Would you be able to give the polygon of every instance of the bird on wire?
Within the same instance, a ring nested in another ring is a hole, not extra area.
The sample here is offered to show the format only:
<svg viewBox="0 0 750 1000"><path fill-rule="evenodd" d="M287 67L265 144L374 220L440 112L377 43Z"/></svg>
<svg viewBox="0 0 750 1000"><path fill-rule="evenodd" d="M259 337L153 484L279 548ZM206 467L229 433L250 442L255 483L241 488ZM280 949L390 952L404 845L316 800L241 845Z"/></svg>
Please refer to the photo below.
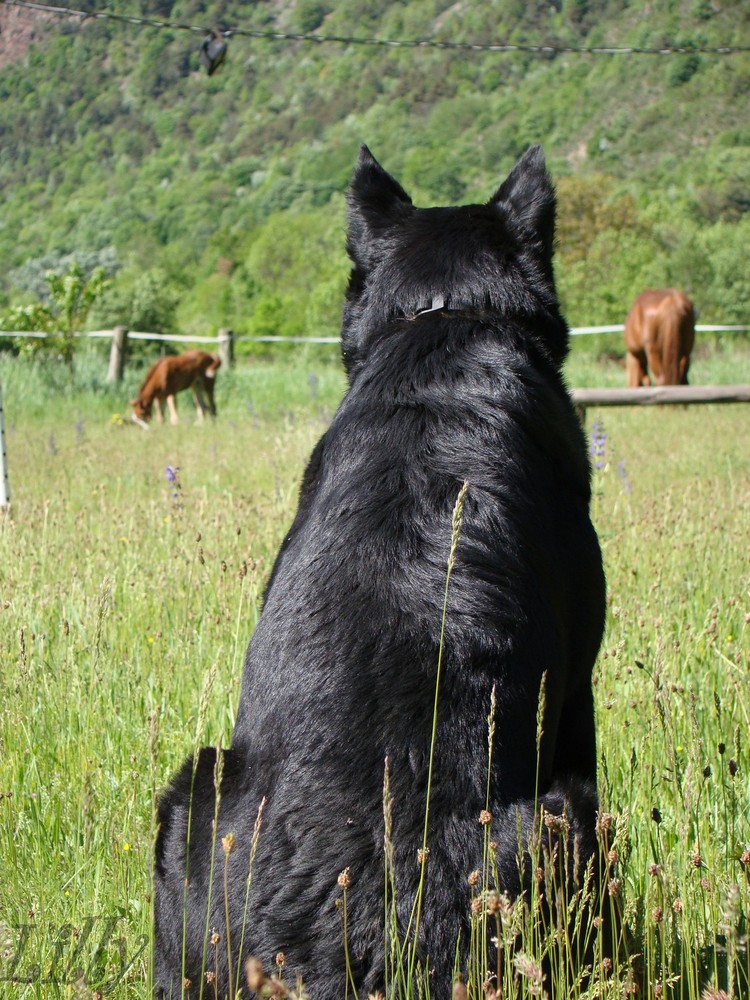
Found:
<svg viewBox="0 0 750 1000"><path fill-rule="evenodd" d="M222 32L217 29L213 29L202 42L200 52L200 61L202 65L206 70L209 77L213 75L225 60L228 45L227 41Z"/></svg>

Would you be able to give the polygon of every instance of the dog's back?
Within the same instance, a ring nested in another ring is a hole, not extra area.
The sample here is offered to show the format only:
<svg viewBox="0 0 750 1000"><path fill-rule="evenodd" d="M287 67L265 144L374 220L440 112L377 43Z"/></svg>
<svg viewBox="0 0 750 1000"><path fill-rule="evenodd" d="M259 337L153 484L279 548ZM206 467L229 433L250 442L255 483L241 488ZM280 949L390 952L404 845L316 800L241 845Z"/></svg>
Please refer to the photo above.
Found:
<svg viewBox="0 0 750 1000"><path fill-rule="evenodd" d="M382 988L384 961L382 783L386 756L393 804L394 871L405 929L419 873L438 659L442 661L430 810L428 874L420 941L434 974L435 995L448 991L458 935L466 930L469 912L466 877L482 857L479 821L488 790L503 889L519 892L518 821L527 838L539 803L555 814L565 812L583 858L594 852L596 758L591 673L604 625L604 580L598 542L589 518L589 469L585 442L559 372L567 350L567 328L558 310L552 275L554 196L540 150L533 149L485 206L416 210L401 187L363 149L350 194L348 249L353 262L341 340L350 388L304 475L297 515L276 559L262 615L248 649L238 714L222 792L217 838L233 831L240 849L230 857L232 940L242 932L249 848L258 803L268 798L247 916L246 953L266 957L281 949L316 999L343 995L346 975L335 876L349 867L347 942L354 980L366 992ZM210 867L213 808L210 749L200 756L193 812L186 971L168 957L180 954L189 763L162 803L162 832L157 850L157 964L162 988L199 966ZM441 627L454 504L462 482L469 482L444 623ZM489 763L483 726L494 685L498 697L493 759ZM537 711L542 684L545 709L540 753L537 758ZM211 905L209 926L224 925L221 893Z"/></svg>

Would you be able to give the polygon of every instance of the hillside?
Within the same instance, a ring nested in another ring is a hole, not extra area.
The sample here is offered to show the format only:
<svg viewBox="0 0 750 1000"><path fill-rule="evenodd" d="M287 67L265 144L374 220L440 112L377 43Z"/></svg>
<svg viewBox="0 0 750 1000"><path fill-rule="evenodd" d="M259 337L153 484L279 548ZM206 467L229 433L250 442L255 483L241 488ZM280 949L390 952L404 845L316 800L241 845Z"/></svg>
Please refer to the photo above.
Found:
<svg viewBox="0 0 750 1000"><path fill-rule="evenodd" d="M367 0L272 0L268 2L103 0L80 8L169 20L185 25L365 38L543 45L559 48L684 46L685 54L604 54L391 47L232 35L224 65L210 79L199 66L200 33L41 13L0 5L0 30L14 25L16 44L0 51L0 257L4 262L0 309L35 298L46 267L63 268L73 254L87 268L101 262L112 276L111 290L90 322L205 332L225 324L245 333L333 333L336 329L347 269L343 251L344 193L361 141L366 143L420 204L487 199L529 142L542 141L558 186L560 209L558 278L571 323L619 322L633 296L646 285L677 284L694 296L703 321L750 322L750 282L745 259L750 236L750 126L744 113L750 86L750 53L713 54L703 48L750 45L750 7L713 1L530 0L424 0L408 3Z"/></svg>

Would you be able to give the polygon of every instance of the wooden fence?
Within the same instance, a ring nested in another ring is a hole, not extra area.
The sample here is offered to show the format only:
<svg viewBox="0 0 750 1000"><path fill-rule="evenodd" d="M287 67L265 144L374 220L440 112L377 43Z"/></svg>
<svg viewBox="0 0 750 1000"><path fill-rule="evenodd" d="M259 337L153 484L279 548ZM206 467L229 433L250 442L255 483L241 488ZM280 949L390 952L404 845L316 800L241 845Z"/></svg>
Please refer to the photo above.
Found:
<svg viewBox="0 0 750 1000"><path fill-rule="evenodd" d="M667 386L655 386L632 388L579 388L571 390L570 394L582 423L585 422L586 410L589 407L668 405L681 405L705 403L713 403L750 402L750 385L741 385Z"/></svg>

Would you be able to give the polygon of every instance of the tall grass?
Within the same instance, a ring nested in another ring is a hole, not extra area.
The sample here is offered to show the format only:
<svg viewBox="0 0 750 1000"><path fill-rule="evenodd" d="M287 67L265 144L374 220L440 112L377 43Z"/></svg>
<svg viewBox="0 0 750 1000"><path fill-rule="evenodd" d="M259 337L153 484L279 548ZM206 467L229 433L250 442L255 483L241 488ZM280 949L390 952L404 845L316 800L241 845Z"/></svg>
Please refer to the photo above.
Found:
<svg viewBox="0 0 750 1000"><path fill-rule="evenodd" d="M120 421L132 384L117 392L104 388L93 357L82 386L57 387L54 377L24 361L0 358L13 506L0 528L0 970L2 994L12 999L51 996L148 997L154 795L192 746L204 677L216 670L201 726L207 742L229 744L245 646L257 618L262 587L293 511L303 464L344 389L338 366L298 359L282 364L254 363L218 378L219 421L195 428L189 399L179 400L184 423L143 433ZM609 590L608 632L595 672L602 810L613 817L602 864L625 921L629 948L600 965L597 990L618 997L638 986L641 995L697 999L705 989L734 997L748 993L747 918L750 911L749 643L750 413L744 405L590 411L588 431L599 422L594 514L604 551ZM467 890L467 909L476 898L476 935L498 935L502 951L519 926L527 931L521 951L503 951L502 984L531 997L554 986L575 997L593 983L570 981L560 964L540 983L536 970L551 968L543 937L532 930L522 904L508 904L492 883L491 830L487 830L485 870ZM748 381L750 352L738 345L695 361L693 381ZM570 384L606 384L613 370L582 356L575 345L568 376ZM472 996L480 989L479 976L464 970Z"/></svg>

